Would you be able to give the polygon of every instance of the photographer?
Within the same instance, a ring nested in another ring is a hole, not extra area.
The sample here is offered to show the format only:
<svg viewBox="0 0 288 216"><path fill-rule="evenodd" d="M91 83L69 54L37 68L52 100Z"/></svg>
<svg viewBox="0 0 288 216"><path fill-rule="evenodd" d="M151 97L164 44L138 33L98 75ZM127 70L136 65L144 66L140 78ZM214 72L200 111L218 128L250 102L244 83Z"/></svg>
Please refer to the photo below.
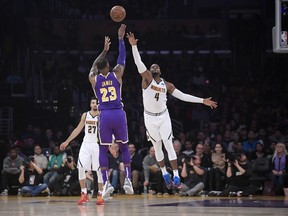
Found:
<svg viewBox="0 0 288 216"><path fill-rule="evenodd" d="M21 195L26 196L37 196L43 191L47 189L47 184L41 184L42 175L43 171L42 170L39 166L34 163L34 159L31 155L29 158L25 158L21 167L21 173L19 177L19 181L23 186L21 189Z"/></svg>
<svg viewBox="0 0 288 216"><path fill-rule="evenodd" d="M251 163L247 160L247 157L244 152L243 152L238 155L231 155L228 157L228 161L226 173L227 178L229 178L228 182L230 182L227 188L222 191L219 195L219 196L223 196L225 197L231 195L243 196L247 196L255 194L257 192L257 188L256 187L251 185L250 178L252 171L252 167Z"/></svg>
<svg viewBox="0 0 288 216"><path fill-rule="evenodd" d="M205 170L200 166L201 162L200 156L194 155L189 158L187 158L182 161L183 163L183 168L181 174L181 175L184 179L184 183L181 183L180 193L179 191L180 196L193 196L203 190L205 186L204 181L205 183Z"/></svg>
<svg viewBox="0 0 288 216"><path fill-rule="evenodd" d="M80 195L81 189L79 184L78 175L78 170L76 167L74 160L72 156L68 156L68 157L64 159L63 165L61 166L57 172L60 177L56 183L55 182L54 193L53 195L60 196L67 196Z"/></svg>

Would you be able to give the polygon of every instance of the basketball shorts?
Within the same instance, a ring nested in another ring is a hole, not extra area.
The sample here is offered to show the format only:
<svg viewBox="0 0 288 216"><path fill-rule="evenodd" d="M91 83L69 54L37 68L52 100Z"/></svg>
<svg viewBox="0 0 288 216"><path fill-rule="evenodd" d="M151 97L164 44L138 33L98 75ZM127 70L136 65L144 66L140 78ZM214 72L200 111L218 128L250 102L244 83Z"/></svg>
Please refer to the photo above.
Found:
<svg viewBox="0 0 288 216"><path fill-rule="evenodd" d="M156 142L156 141L172 139L173 138L171 121L170 116L168 110L161 115L157 116L150 115L144 112L144 121L147 132L148 140Z"/></svg>
<svg viewBox="0 0 288 216"><path fill-rule="evenodd" d="M99 115L99 140L101 145L110 145L113 143L113 139L118 143L127 143L128 141L128 134L127 123L126 114L124 110L122 109L116 109L114 110L101 110L100 114Z"/></svg>
<svg viewBox="0 0 288 216"><path fill-rule="evenodd" d="M82 145L81 145L78 158L77 167L82 167L86 169L84 170L91 171L89 170L97 171L99 168L100 167L99 162L99 147L98 143L94 142L87 142L83 141Z"/></svg>

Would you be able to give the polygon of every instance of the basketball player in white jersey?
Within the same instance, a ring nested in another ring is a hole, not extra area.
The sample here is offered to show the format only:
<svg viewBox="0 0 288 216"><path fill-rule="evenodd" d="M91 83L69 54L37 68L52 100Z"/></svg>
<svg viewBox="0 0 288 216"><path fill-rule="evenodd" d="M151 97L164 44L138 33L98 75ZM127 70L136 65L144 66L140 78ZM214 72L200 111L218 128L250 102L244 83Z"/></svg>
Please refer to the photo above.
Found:
<svg viewBox="0 0 288 216"><path fill-rule="evenodd" d="M132 52L135 63L142 78L142 87L144 111L144 122L147 130L147 134L155 149L155 155L161 169L167 188L171 188L172 185L177 188L181 185L178 171L177 158L172 142L173 137L172 132L171 120L166 106L167 98L167 93L169 93L180 100L193 103L202 103L212 108L212 109L217 107L217 102L211 100L211 98L200 98L187 94L183 93L175 87L172 83L168 82L161 78L161 73L159 65L153 63L149 71L141 60L141 58L137 46L138 39L135 39L134 34L130 32L131 33L127 33L127 37L132 47ZM162 140L168 155L169 160L173 171L173 181L171 181L170 175L166 169L164 159L164 154L162 150Z"/></svg>
<svg viewBox="0 0 288 216"><path fill-rule="evenodd" d="M91 97L90 104L91 110L82 114L81 119L78 125L72 132L65 142L60 145L60 149L64 150L74 138L78 136L85 126L85 135L82 144L80 148L77 166L78 170L80 187L81 187L81 198L78 202L79 205L83 204L89 201L87 192L86 183L86 178L85 171L92 170L97 172L99 193L97 197L96 204L103 205L104 201L101 196L101 193L103 189L103 183L102 176L99 163L99 148L97 134L97 128L98 118L99 112L97 108L97 100L95 97Z"/></svg>

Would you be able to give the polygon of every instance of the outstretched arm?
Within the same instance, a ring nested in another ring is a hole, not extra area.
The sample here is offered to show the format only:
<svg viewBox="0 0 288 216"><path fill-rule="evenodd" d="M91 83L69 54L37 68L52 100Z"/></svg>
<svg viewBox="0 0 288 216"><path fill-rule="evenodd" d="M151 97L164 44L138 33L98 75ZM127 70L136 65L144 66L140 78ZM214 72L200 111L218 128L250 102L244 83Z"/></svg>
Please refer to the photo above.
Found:
<svg viewBox="0 0 288 216"><path fill-rule="evenodd" d="M126 50L125 46L124 39L125 34L126 26L125 24L121 24L120 28L118 30L119 49L119 54L117 60L117 65L113 68L113 72L116 74L117 78L120 82L123 75L125 67L126 61Z"/></svg>
<svg viewBox="0 0 288 216"><path fill-rule="evenodd" d="M169 93L175 97L183 101L194 103L202 103L207 106L210 106L211 109L216 108L217 108L217 102L211 100L211 96L210 98L200 98L192 95L186 94L177 89L176 88L172 83L165 81L167 88Z"/></svg>
<svg viewBox="0 0 288 216"><path fill-rule="evenodd" d="M152 80L153 78L151 73L146 67L142 61L137 47L137 43L138 39L135 39L134 33L130 33L132 32L128 33L127 34L126 38L127 37L132 47L132 52L134 60L135 63L138 69L138 71L142 77L142 88L146 88Z"/></svg>
<svg viewBox="0 0 288 216"><path fill-rule="evenodd" d="M81 117L81 119L78 125L72 132L68 138L60 145L60 149L61 151L65 150L65 149L69 144L72 140L78 136L82 130L84 128L85 124L86 113L83 113Z"/></svg>
<svg viewBox="0 0 288 216"><path fill-rule="evenodd" d="M107 36L105 36L104 42L104 46L103 50L100 54L95 60L96 61L94 61L89 74L89 80L93 88L94 88L95 84L95 75L96 77L98 70L97 72L97 68L96 64L97 60L102 59L100 58L105 58L106 55L110 47L111 41L110 43L110 38Z"/></svg>

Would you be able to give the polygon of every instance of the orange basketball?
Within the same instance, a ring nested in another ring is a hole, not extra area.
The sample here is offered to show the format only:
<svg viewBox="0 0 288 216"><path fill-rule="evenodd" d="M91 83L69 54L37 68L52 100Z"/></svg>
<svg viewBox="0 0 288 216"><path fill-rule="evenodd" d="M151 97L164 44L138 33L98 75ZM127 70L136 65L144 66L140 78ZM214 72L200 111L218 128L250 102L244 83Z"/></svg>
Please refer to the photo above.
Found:
<svg viewBox="0 0 288 216"><path fill-rule="evenodd" d="M116 22L120 22L124 20L126 16L126 12L124 8L122 6L118 5L117 5L113 7L112 7L110 11L110 16L112 20Z"/></svg>

